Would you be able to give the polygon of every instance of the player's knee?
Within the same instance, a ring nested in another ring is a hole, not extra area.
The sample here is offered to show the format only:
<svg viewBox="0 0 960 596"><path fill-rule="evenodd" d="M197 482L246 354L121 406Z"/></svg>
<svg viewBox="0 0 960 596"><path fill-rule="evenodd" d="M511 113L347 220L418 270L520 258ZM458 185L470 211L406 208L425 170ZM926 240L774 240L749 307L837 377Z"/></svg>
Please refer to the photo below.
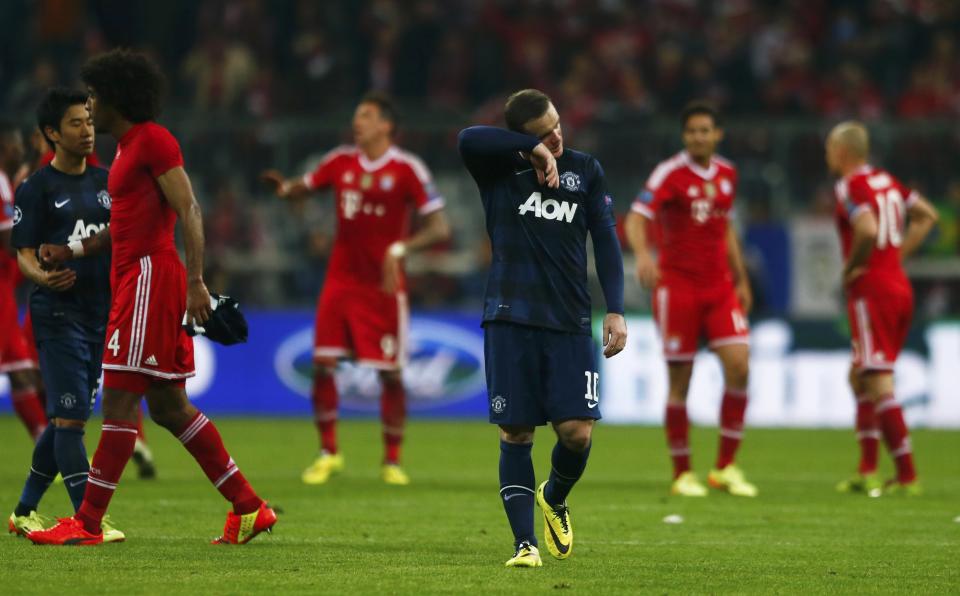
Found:
<svg viewBox="0 0 960 596"><path fill-rule="evenodd" d="M31 371L23 370L11 371L9 374L10 385L12 390L17 392L35 389L33 381L33 376Z"/></svg>
<svg viewBox="0 0 960 596"><path fill-rule="evenodd" d="M390 388L402 388L402 374L398 369L393 371L380 371L379 376L384 386Z"/></svg>
<svg viewBox="0 0 960 596"><path fill-rule="evenodd" d="M534 436L534 429L529 427L500 426L500 433L501 439L505 442L513 444L528 444L533 442Z"/></svg>
<svg viewBox="0 0 960 596"><path fill-rule="evenodd" d="M745 357L739 358L727 363L724 370L726 385L731 388L742 389L746 389L749 379L749 359Z"/></svg>
<svg viewBox="0 0 960 596"><path fill-rule="evenodd" d="M562 431L558 433L559 439L566 448L575 452L583 452L590 446L592 433L592 425L588 422L583 422L585 423L569 426Z"/></svg>

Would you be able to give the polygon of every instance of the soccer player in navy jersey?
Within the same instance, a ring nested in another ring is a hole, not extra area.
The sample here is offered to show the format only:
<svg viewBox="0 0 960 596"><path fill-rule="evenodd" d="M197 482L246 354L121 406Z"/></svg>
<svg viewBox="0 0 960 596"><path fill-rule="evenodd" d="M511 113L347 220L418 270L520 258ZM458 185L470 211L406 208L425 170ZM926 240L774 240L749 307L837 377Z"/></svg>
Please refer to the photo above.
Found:
<svg viewBox="0 0 960 596"><path fill-rule="evenodd" d="M52 269L41 267L36 250L44 243L64 244L94 235L109 224L111 203L107 188L108 171L86 164L94 145L94 128L85 93L64 89L50 89L38 108L38 126L55 152L52 162L26 179L16 191L12 244L16 247L18 264L23 274L36 284L30 296L30 308L44 383L49 397L47 408L50 422L35 444L31 466L20 500L9 520L9 531L23 535L47 525L37 513L39 501L59 471L76 511L83 499L89 468L83 439L85 423L91 414L100 376L105 327L110 305L109 273L111 260L107 254ZM103 521L104 542L123 540L124 535Z"/></svg>
<svg viewBox="0 0 960 596"><path fill-rule="evenodd" d="M566 498L586 467L594 422L600 418L597 365L592 337L591 304L587 281L586 233L591 233L598 275L608 310L603 322L604 357L612 357L624 348L627 333L623 313L623 266L612 206L600 164L594 157L564 147L559 115L549 98L539 90L527 89L512 94L505 104L506 129L478 126L465 129L459 134L459 149L464 162L480 189L493 256L484 303L485 357L490 422L500 426L500 494L515 540L515 555L506 562L507 567L538 567L542 565L534 532L534 501L543 510L545 543L553 556L563 560L572 554L573 530ZM531 455L535 428L550 421L557 436L549 479L537 486Z"/></svg>

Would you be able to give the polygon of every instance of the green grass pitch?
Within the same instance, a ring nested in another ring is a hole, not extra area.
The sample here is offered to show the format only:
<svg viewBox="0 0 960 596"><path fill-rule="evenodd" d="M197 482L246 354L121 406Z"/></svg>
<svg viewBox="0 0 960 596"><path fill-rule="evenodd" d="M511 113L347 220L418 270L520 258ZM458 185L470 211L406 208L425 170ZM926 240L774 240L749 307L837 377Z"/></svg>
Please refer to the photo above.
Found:
<svg viewBox="0 0 960 596"><path fill-rule="evenodd" d="M749 429L740 462L762 492L755 501L715 493L696 501L667 497L668 464L660 428L599 426L587 473L569 498L577 539L573 558L555 561L545 551L541 569L505 569L502 564L512 553L512 540L498 497L497 472L498 444L494 429L483 423L417 422L410 425L404 461L414 483L408 487L388 487L379 482L380 433L374 422L348 421L341 425L341 442L348 469L322 488L301 485L299 475L315 453L314 429L307 420L222 419L217 422L235 459L260 493L284 510L275 532L242 547L211 546L206 542L221 531L226 505L175 439L151 424L147 431L158 460L159 479L140 482L129 467L110 510L116 525L127 532L127 543L90 548L37 547L9 535L0 542L3 593L277 593L618 593L955 593L960 591L960 432L915 431L914 446L926 493L922 498L872 499L834 494L833 485L850 471L856 455L852 432ZM30 446L22 427L11 417L3 416L0 425L6 444L0 466L0 498L7 516L16 503L29 462ZM703 477L715 452L716 432L701 428L693 433L694 465ZM553 438L542 428L534 454L539 478L546 478ZM62 515L70 511L64 488L54 485L41 507L41 513ZM91 453L100 431L95 419L86 440ZM681 514L685 523L670 526L661 520L669 514Z"/></svg>

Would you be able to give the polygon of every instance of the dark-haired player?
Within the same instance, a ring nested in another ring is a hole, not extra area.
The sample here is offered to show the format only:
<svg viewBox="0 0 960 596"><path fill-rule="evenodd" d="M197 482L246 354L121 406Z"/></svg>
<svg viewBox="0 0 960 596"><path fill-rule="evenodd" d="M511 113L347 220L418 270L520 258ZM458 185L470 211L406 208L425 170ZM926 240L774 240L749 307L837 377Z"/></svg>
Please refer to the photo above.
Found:
<svg viewBox="0 0 960 596"><path fill-rule="evenodd" d="M15 412L35 442L47 426L44 403L38 391L35 370L36 364L29 348L29 344L19 323L14 292L19 279L16 259L10 242L12 229L17 217L14 204L14 191L11 183L22 161L24 153L22 134L15 124L8 122L0 122L0 374L7 374L10 380L12 404Z"/></svg>
<svg viewBox="0 0 960 596"><path fill-rule="evenodd" d="M936 209L917 192L906 187L890 173L869 164L869 137L866 127L858 122L843 122L832 129L825 144L825 157L830 172L841 177L835 186L837 223L845 261L843 272L851 334L853 358L850 381L857 403L856 428L861 451L858 474L837 487L842 492L862 492L878 497L883 491L915 495L921 492L914 465L909 433L901 409L894 396L894 365L908 333L913 312L913 291L901 264L920 247L938 219ZM877 477L878 436L883 437L897 470L896 479L884 486Z"/></svg>
<svg viewBox="0 0 960 596"><path fill-rule="evenodd" d="M37 111L38 126L55 152L54 159L24 181L16 191L16 223L13 229L13 244L18 250L18 262L22 273L36 285L30 297L30 309L43 380L49 396L47 410L51 420L35 445L29 473L19 501L9 521L9 531L23 535L44 528L44 521L37 513L38 503L58 472L76 511L82 503L89 469L83 438L85 424L91 413L99 382L105 327L110 305L109 254L77 261L54 269L43 269L37 257L37 250L44 243L64 244L93 236L109 224L111 203L107 188L107 170L87 165L86 157L93 152L94 130L85 93L64 89L53 89L44 97ZM103 542L121 541L125 536L103 520Z"/></svg>
<svg viewBox="0 0 960 596"><path fill-rule="evenodd" d="M303 196L312 191L332 187L337 209L337 231L326 279L317 307L314 356L315 370L312 398L321 451L314 463L303 472L302 479L307 484L324 484L332 473L343 469L344 460L337 447L336 432L338 395L333 376L338 359L349 358L362 365L378 369L382 385L381 410L384 446L382 477L387 484L406 485L410 480L399 464L406 412L402 370L406 362L408 312L403 267L404 256L449 238L449 227L443 210L444 200L437 194L429 170L418 157L392 144L396 129L396 110L390 98L374 92L360 100L353 117L354 146L341 146L327 153L314 171L294 180L285 180L279 172L269 171L262 175L282 198ZM409 223L414 209L422 220L417 232L409 236Z"/></svg>
<svg viewBox="0 0 960 596"><path fill-rule="evenodd" d="M736 232L730 224L738 174L732 163L716 155L716 149L723 136L716 110L705 103L691 103L682 113L682 138L685 150L658 165L634 203L626 222L627 235L637 260L636 276L643 286L653 290L653 310L663 343L668 369L669 385L665 421L668 444L674 468L671 493L684 496L707 496L707 491L691 469L686 400L696 353L702 336L722 364L725 385L720 414L720 439L716 462L707 479L711 486L738 496L756 497L757 491L733 462L742 438L747 399L749 358L749 330L746 315L751 308L752 296ZM661 231L659 266L652 258L647 241L647 223L654 220Z"/></svg>
<svg viewBox="0 0 960 596"><path fill-rule="evenodd" d="M591 447L594 422L600 418L597 368L592 334L591 303L587 280L586 234L592 237L597 270L608 310L603 322L604 357L620 353L627 339L623 314L623 266L612 207L602 169L595 157L564 147L559 115L549 98L538 90L528 89L512 94L504 107L508 130L481 126L467 128L459 134L459 149L464 162L480 189L493 255L484 302L485 362L489 401L489 420L500 429L500 496L514 536L515 555L506 562L507 567L538 567L542 564L534 531L534 501L541 508L544 519L544 539L552 556L563 560L572 554L573 530L566 497L585 470ZM537 486L531 457L535 428L550 422L557 436L549 479Z"/></svg>
<svg viewBox="0 0 960 596"><path fill-rule="evenodd" d="M145 394L152 419L175 435L196 460L215 487L234 505L218 543L242 544L276 524L276 513L256 494L227 452L215 425L189 402L184 388L186 378L194 374L193 344L181 325L184 316L201 323L210 317L211 299L203 280L203 239L201 213L184 168L178 143L169 131L154 122L159 112L163 79L156 66L141 54L118 49L89 60L80 71L90 93L90 108L97 129L106 130L119 141L107 184L112 201L111 228L91 238L73 240L67 245L41 245L41 261L51 264L112 250L111 273L113 299L105 334L103 420L101 439L92 462L83 502L76 514L52 528L27 534L34 543L63 545L98 544L104 540L99 527L136 441L137 407ZM174 227L178 218L183 227L187 261L186 271L174 246Z"/></svg>

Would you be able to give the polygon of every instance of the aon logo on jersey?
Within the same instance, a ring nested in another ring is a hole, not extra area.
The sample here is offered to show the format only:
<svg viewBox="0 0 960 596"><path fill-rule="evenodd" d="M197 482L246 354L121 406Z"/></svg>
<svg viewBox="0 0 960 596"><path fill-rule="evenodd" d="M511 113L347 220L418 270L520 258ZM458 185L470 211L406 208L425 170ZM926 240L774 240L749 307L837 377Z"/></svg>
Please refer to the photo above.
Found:
<svg viewBox="0 0 960 596"><path fill-rule="evenodd" d="M541 192L533 192L528 198L524 204L519 207L519 214L524 215L532 210L535 217L550 220L562 220L568 223L572 222L578 206L576 203L571 204L565 201L559 201L552 199L542 200Z"/></svg>
<svg viewBox="0 0 960 596"><path fill-rule="evenodd" d="M95 235L106 228L107 224L103 223L97 224L87 224L81 219L76 221L76 223L72 233L67 240L69 242L77 241L91 237Z"/></svg>

